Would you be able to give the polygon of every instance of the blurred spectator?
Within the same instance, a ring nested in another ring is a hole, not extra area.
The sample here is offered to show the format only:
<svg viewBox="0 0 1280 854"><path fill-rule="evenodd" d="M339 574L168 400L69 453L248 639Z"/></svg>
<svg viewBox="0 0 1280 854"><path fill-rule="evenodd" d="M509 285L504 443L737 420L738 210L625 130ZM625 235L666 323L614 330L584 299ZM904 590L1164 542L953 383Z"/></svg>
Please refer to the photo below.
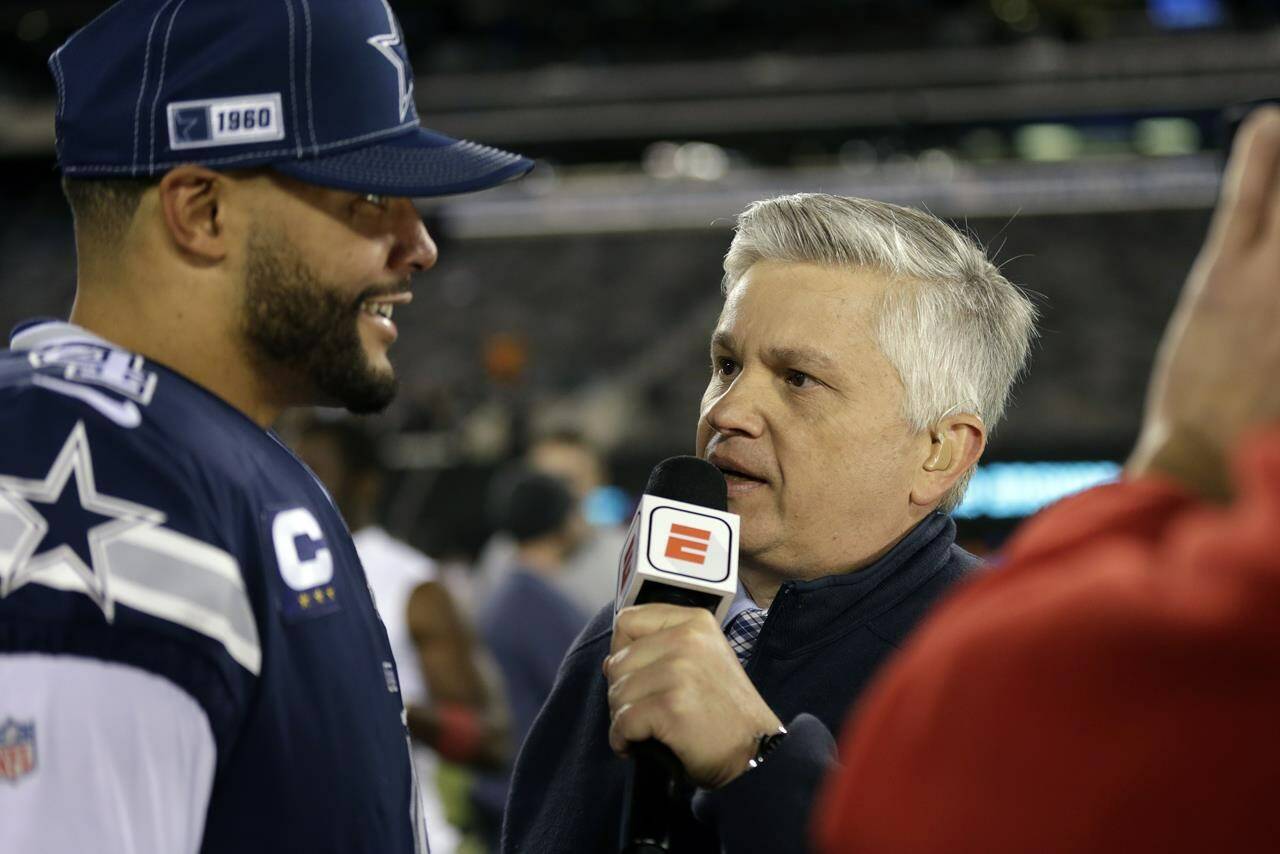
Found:
<svg viewBox="0 0 1280 854"><path fill-rule="evenodd" d="M562 479L569 487L588 526L582 543L567 561L565 572L556 582L587 614L596 612L603 604L612 601L616 589L618 560L626 539L626 518L620 522L608 514L591 511L610 488L606 464L597 448L578 432L563 430L544 435L533 443L527 454L528 465L533 469Z"/></svg>
<svg viewBox="0 0 1280 854"><path fill-rule="evenodd" d="M580 433L569 429L547 433L534 440L524 457L528 469L555 477L567 486L575 502L575 511L587 525L581 527L582 540L566 560L565 570L550 582L587 614L594 613L614 598L619 557L626 540L626 527L633 504L624 498L618 501L621 491L609 485L607 467L600 451ZM478 601L487 602L516 562L516 543L509 532L497 529L477 559L474 584ZM621 514L617 512L619 503L627 505Z"/></svg>
<svg viewBox="0 0 1280 854"><path fill-rule="evenodd" d="M517 467L499 475L492 486L490 506L496 528L510 535L517 544L512 566L482 611L477 625L482 638L495 657L502 672L511 709L512 735L517 750L549 693L564 655L588 618L556 584L566 572L567 561L584 538L585 526L571 490L558 478ZM500 773L480 776L472 789L472 802L481 834L492 850L497 850L511 773L510 765Z"/></svg>
<svg viewBox="0 0 1280 854"><path fill-rule="evenodd" d="M886 672L846 729L842 753L845 765L828 789L819 827L824 851L928 854L1079 854L1102 851L1275 851L1280 843L1280 814L1274 805L1280 750L1274 727L1280 704L1280 562L1275 543L1280 524L1280 206L1280 108L1255 113L1237 141L1209 238L1190 276L1157 357L1142 430L1123 481L1068 499L1028 524L1012 542L1006 567L979 580L938 610Z"/></svg>
<svg viewBox="0 0 1280 854"><path fill-rule="evenodd" d="M347 523L391 643L410 732L414 739L413 751L432 852L453 852L459 844L459 833L447 820L437 787L438 757L483 769L502 765L506 756L506 713L492 678L484 679L485 663L468 626L459 615L430 558L391 536L376 523L376 511L382 494L385 472L377 440L354 419L333 420L312 416L290 431L296 452L326 486Z"/></svg>
<svg viewBox="0 0 1280 854"><path fill-rule="evenodd" d="M528 464L532 469L560 478L579 501L583 501L597 489L605 485L607 478L605 464L597 450L579 433L569 430L561 430L545 434L534 441L527 453Z"/></svg>

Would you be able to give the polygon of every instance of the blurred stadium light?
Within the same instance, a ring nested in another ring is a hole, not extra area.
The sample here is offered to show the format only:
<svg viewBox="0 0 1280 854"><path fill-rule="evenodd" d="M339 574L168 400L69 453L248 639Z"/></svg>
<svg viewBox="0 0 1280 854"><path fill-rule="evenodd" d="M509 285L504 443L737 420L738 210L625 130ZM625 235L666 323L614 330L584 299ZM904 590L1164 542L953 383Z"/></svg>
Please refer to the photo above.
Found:
<svg viewBox="0 0 1280 854"><path fill-rule="evenodd" d="M903 204L922 206L943 217L998 216L1206 208L1212 204L1219 184L1219 164L1212 153L1170 158L1036 163L965 164L951 161L947 170L929 169L927 163L869 164L857 172L841 166L782 169L734 169L731 181L689 183L632 172L593 172L575 177L562 173L554 191L530 193L518 184L497 191L424 204L459 238L497 238L599 233L636 233L727 228L737 212L756 199L789 192L820 191L862 196Z"/></svg>
<svg viewBox="0 0 1280 854"><path fill-rule="evenodd" d="M1003 462L980 465L975 473L963 502L953 515L961 519L985 518L1010 519L1031 515L1047 505L1080 491L1115 480L1120 476L1121 466L1115 462L1101 461L1079 461L1075 462Z"/></svg>
<svg viewBox="0 0 1280 854"><path fill-rule="evenodd" d="M1225 22L1226 15L1223 5L1219 0L1149 0L1148 8L1151 19L1157 26L1173 29L1188 29L1217 26Z"/></svg>

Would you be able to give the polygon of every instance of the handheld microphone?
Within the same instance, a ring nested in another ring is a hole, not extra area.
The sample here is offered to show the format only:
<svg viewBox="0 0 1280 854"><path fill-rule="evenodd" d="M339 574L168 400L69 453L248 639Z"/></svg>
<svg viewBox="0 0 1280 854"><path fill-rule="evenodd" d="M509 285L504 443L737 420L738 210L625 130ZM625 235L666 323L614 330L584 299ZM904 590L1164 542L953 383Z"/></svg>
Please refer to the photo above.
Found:
<svg viewBox="0 0 1280 854"><path fill-rule="evenodd" d="M657 602L706 608L722 620L737 593L739 517L727 511L727 487L722 473L707 461L691 456L678 456L667 459L654 468L631 523L620 561L614 614L631 605Z"/></svg>
<svg viewBox="0 0 1280 854"><path fill-rule="evenodd" d="M740 517L727 511L727 487L722 473L704 460L687 455L665 459L653 471L632 521L620 560L615 615L629 605L659 603L705 608L722 621L736 594ZM628 782L619 849L624 854L653 854L670 850L671 814L683 768L668 747L653 739L633 746L634 764Z"/></svg>

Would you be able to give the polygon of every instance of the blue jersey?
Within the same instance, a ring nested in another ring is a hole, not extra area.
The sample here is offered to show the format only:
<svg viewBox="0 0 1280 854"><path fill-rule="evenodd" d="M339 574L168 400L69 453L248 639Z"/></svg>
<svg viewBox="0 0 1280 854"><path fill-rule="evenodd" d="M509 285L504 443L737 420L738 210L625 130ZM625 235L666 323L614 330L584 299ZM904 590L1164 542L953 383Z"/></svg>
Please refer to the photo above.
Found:
<svg viewBox="0 0 1280 854"><path fill-rule="evenodd" d="M212 735L211 780L198 829L199 850L207 852L421 852L425 849L393 656L346 526L316 478L270 433L209 392L167 368L125 352L69 324L46 322L20 328L0 360L0 657L31 664L83 660L175 686L202 710ZM17 787L68 758L59 754L60 723L37 721L42 712L17 713L5 705L24 699L10 686L0 692L0 746L9 720L9 743L28 746L12 777ZM91 757L83 757L85 774L94 773ZM93 709L75 711L91 722Z"/></svg>

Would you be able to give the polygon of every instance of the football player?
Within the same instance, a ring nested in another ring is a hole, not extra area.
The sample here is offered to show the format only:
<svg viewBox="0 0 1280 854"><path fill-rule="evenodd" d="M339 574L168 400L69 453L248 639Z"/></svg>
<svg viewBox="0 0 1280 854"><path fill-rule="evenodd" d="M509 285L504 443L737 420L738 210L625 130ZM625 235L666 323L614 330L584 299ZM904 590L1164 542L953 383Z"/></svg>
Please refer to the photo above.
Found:
<svg viewBox="0 0 1280 854"><path fill-rule="evenodd" d="M346 528L317 479L274 437L269 425L288 407L320 403L371 413L387 405L397 387L388 352L397 335L393 312L411 299L411 276L434 265L437 251L410 198L483 189L519 177L533 165L523 157L428 131L415 114L412 74L398 22L384 0L121 0L75 35L49 60L58 91L57 150L78 244L77 297L69 320L20 326L0 360L0 772L0 850L126 852L425 852L394 659Z"/></svg>

